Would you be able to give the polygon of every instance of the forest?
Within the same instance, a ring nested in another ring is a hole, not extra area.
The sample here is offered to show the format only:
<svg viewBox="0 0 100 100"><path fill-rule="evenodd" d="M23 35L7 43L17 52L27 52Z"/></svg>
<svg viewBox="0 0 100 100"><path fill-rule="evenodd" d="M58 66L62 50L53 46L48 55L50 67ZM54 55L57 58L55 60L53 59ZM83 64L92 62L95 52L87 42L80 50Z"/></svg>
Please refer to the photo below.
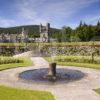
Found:
<svg viewBox="0 0 100 100"><path fill-rule="evenodd" d="M81 20L80 23L75 29L70 28L72 27L66 26L62 27L62 29L60 30L58 34L53 34L53 37L58 39L59 43L61 41L65 42L65 41L69 42L68 41L74 42L75 41L80 41L78 42L82 41L80 42L84 41L82 42L95 41L100 41L100 22L98 21L96 25L89 25L84 22L84 24Z"/></svg>

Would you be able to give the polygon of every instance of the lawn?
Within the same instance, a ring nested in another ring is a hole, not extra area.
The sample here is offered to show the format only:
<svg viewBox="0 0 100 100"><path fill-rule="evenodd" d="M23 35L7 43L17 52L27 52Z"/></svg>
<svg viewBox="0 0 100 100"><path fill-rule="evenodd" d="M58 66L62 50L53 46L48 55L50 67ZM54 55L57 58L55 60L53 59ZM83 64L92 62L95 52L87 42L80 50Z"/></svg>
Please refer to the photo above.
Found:
<svg viewBox="0 0 100 100"><path fill-rule="evenodd" d="M4 64L0 64L0 71L3 70L13 68L19 67L23 67L32 66L33 64L31 60L32 59L26 58L17 58L17 59L23 61L18 63L17 62L11 63L7 63L7 62ZM9 60L9 57L7 57L8 61ZM4 61L6 58L6 57L5 56ZM15 58L12 58L12 59L16 59ZM11 60L11 56L10 58Z"/></svg>
<svg viewBox="0 0 100 100"><path fill-rule="evenodd" d="M35 45L51 45L51 44L55 46L62 45L63 46L67 45L65 46L73 45L71 46L78 45L94 45L92 44L96 45L100 45L100 41L93 41L95 42L91 41L89 42L63 42L59 43L59 42L45 43L37 43L39 42L35 43L28 43L27 44L28 45L34 46ZM25 46L26 44L27 43L25 43L0 43L0 46Z"/></svg>
<svg viewBox="0 0 100 100"><path fill-rule="evenodd" d="M100 88L98 89L93 90L99 94L100 94Z"/></svg>
<svg viewBox="0 0 100 100"><path fill-rule="evenodd" d="M12 88L3 86L0 86L0 100L54 100L54 98L52 94L48 92L40 91L27 90L17 89Z"/></svg>
<svg viewBox="0 0 100 100"><path fill-rule="evenodd" d="M90 63L82 63L76 62L72 62L68 61L70 62L66 61L59 61L59 59L64 58L63 59L63 60L67 58L69 59L70 58L74 59L76 57L69 56L71 57L64 56L66 57L62 57L60 58L58 55L55 59L55 63L56 61L58 65L69 66L81 67L88 68L99 69L100 71L100 64ZM51 62L52 61L51 57L44 57L47 61ZM97 60L99 59L98 57ZM78 58L77 56L76 58ZM80 57L79 56L79 58L80 58Z"/></svg>

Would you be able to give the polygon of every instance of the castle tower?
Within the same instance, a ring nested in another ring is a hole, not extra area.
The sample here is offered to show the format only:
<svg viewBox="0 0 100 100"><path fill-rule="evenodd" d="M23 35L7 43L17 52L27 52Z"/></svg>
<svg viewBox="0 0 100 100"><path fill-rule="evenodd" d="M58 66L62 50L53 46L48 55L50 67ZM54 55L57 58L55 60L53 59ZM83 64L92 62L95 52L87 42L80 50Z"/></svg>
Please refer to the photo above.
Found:
<svg viewBox="0 0 100 100"><path fill-rule="evenodd" d="M28 36L28 31L25 30L23 26L21 34L22 37L21 38L23 42L27 42Z"/></svg>
<svg viewBox="0 0 100 100"><path fill-rule="evenodd" d="M46 26L42 26L42 25L41 23L39 29L40 31L40 36L41 42L50 42L50 23L47 23Z"/></svg>
<svg viewBox="0 0 100 100"><path fill-rule="evenodd" d="M22 33L22 37L25 37L25 30L23 26L22 30L21 35Z"/></svg>
<svg viewBox="0 0 100 100"><path fill-rule="evenodd" d="M40 34L42 30L42 24L40 23L39 30Z"/></svg>

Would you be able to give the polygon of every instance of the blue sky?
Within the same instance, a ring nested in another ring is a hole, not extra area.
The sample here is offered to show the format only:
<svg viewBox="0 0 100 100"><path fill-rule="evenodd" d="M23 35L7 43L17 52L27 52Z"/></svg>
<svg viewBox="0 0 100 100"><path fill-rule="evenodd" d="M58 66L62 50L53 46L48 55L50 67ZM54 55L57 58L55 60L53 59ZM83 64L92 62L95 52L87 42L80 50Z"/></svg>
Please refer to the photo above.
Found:
<svg viewBox="0 0 100 100"><path fill-rule="evenodd" d="M0 0L0 27L10 27L24 25L31 25L43 23L45 26L45 23L50 22L52 27L60 28L65 25L74 28L78 25L81 20L84 22L84 21L88 24L96 24L99 19L100 21L100 0Z"/></svg>

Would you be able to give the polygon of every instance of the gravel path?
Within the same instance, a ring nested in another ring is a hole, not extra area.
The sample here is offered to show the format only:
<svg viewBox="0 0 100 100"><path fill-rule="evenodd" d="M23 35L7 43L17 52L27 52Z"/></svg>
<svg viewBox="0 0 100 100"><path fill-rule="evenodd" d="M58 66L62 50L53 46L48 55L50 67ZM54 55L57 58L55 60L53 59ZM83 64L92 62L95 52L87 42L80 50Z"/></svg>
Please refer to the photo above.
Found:
<svg viewBox="0 0 100 100"><path fill-rule="evenodd" d="M100 88L100 71L98 70L86 68L73 67L67 66L69 67L65 67L63 68L77 70L81 71L87 75L83 78L77 81L70 82L65 84L61 83L63 84L52 85L46 84L47 85L32 83L28 83L18 78L18 74L24 71L34 69L48 67L48 62L46 62L43 58L39 57L34 57L32 58L31 58L34 64L34 66L18 68L16 68L0 71L0 84L3 85L9 86L12 87L25 89L36 90L40 90L49 91L54 95L56 100L100 100L100 95L97 94L91 89ZM63 66L56 66L60 68Z"/></svg>

